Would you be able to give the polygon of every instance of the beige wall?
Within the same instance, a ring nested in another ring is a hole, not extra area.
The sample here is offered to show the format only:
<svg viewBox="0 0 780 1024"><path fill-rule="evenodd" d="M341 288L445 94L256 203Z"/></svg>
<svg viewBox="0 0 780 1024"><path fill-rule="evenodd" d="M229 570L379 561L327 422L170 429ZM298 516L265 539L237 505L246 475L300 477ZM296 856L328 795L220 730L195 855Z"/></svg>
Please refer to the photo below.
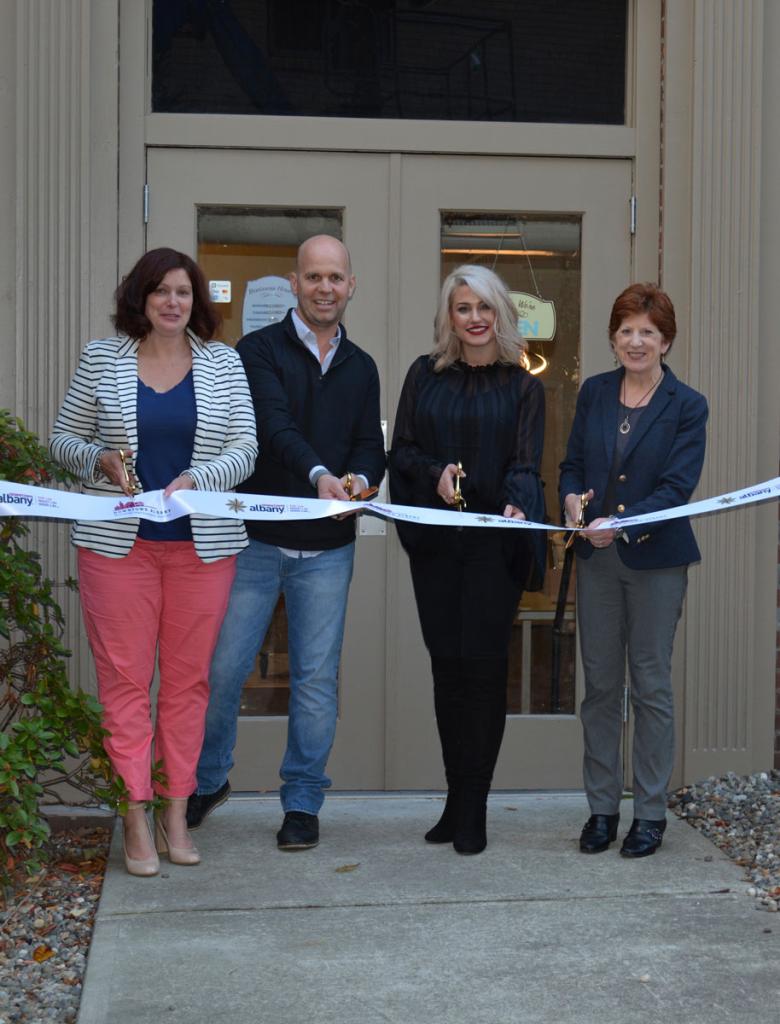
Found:
<svg viewBox="0 0 780 1024"><path fill-rule="evenodd" d="M16 218L16 181L15 146L9 144L16 134L15 100L16 94L16 48L15 44L16 0L0 0L0 23L5 27L0 37L0 136L5 142L0 148L0 224L2 228L0 235L0 407L13 409L15 405L15 378L16 354L15 331L16 309L16 258L15 254Z"/></svg>
<svg viewBox="0 0 780 1024"><path fill-rule="evenodd" d="M1 117L9 101L8 144L2 147L2 180L15 173L10 201L16 212L15 231L3 232L0 261L3 285L12 265L15 296L1 292L3 397L45 441L84 342L107 333L111 296L117 280L118 54L118 0L2 0L4 69L17 67L0 99ZM44 552L45 570L57 581L76 574L65 525L35 523L31 542ZM64 589L58 594L70 626L67 642L73 647L72 680L92 687L90 659L81 633L77 599ZM15 369L15 393L7 395L6 382ZM0 203L9 202L3 188Z"/></svg>
<svg viewBox="0 0 780 1024"><path fill-rule="evenodd" d="M591 130L585 126L530 126L521 133L500 133L500 151L635 156L640 223L634 253L635 276L653 276L658 259L658 181L663 163L662 275L680 311L681 336L675 348L674 368L710 397L712 411L708 463L699 493L709 494L777 475L780 446L780 362L774 294L780 275L780 136L775 99L779 94L780 4L758 0L674 0L665 4L666 54L662 162L659 156L657 100L660 49L655 47L662 4L642 1L634 18L637 86L633 101L636 127ZM45 436L80 349L88 338L103 334L118 273L143 250L140 189L145 165L144 143L201 144L202 123L197 117L143 116L145 87L143 0L0 0L0 130L5 141L0 157L0 403L14 407ZM746 771L772 764L776 588L776 509L766 508L712 518L698 527L705 560L692 572L689 602L675 657L681 712L679 780L731 768ZM453 149L458 127L374 122L359 126L334 119L328 125L330 144L343 149ZM263 144L300 149L316 128L311 119L271 119L264 125ZM52 575L61 578L73 570L64 526L40 526L36 531ZM75 602L65 597L75 655L73 678L85 682L89 669ZM497 134L490 125L475 125L469 135L475 151L495 152ZM221 118L209 143L229 145L241 135L231 118ZM119 40L122 44L122 94L119 90Z"/></svg>
<svg viewBox="0 0 780 1024"><path fill-rule="evenodd" d="M761 224L759 250L759 310L758 331L761 342L761 370L758 389L757 431L759 438L759 463L764 479L780 473L780 323L776 294L780 273L780 122L776 101L780 94L780 68L777 57L780 40L780 3L766 2L764 11L763 82L761 191ZM767 717L775 728L775 767L780 767L780 642L773 658L768 640L774 628L780 641L780 570L773 570L773 552L778 552L778 509L770 506L761 517L757 542L757 567L762 576L756 627L756 641L767 648L758 685L766 689ZM775 680L776 708L773 716L770 697ZM771 766L771 760L764 759L762 767Z"/></svg>
<svg viewBox="0 0 780 1024"><path fill-rule="evenodd" d="M710 409L707 458L698 494L704 497L778 475L778 345L763 329L773 292L768 273L773 265L777 281L777 257L768 251L767 229L777 225L777 201L766 186L779 135L771 90L772 54L780 39L777 6L757 0L694 0L666 5L667 66L664 149L663 281L679 305L682 347L674 355L685 378L709 397ZM704 560L691 573L686 617L675 659L685 681L681 704L681 775L690 780L723 770L748 771L771 766L774 697L775 509L766 507L698 521L696 527Z"/></svg>

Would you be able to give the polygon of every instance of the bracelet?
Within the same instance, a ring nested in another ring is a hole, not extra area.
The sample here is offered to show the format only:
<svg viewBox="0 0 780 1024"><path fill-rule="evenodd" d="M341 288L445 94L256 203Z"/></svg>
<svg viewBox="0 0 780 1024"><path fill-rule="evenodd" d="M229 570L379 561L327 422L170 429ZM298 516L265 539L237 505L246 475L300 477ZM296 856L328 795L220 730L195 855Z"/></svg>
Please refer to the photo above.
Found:
<svg viewBox="0 0 780 1024"><path fill-rule="evenodd" d="M97 476L99 474L106 475L102 469L100 462L102 455L113 450L109 447L105 446L99 449L95 457L95 460L93 466L93 476Z"/></svg>

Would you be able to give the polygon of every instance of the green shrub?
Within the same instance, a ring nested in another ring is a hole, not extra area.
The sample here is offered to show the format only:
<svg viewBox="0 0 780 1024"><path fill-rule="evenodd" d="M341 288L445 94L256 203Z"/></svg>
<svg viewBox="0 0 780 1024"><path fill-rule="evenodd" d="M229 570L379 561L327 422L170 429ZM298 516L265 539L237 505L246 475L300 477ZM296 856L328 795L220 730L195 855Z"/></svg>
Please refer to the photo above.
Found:
<svg viewBox="0 0 780 1024"><path fill-rule="evenodd" d="M45 798L61 801L65 782L84 796L83 803L107 803L124 811L128 794L122 780L114 774L103 747L104 730L101 725L101 708L95 698L80 689L71 689L66 672L67 651L62 644L63 614L53 595L53 582L42 574L39 555L25 546L24 539L30 532L22 518L0 516L0 879L6 880L19 861L31 872L39 869L49 828L40 806ZM0 410L0 480L37 485L71 479L52 460L33 434L5 410ZM75 589L74 579L65 583Z"/></svg>

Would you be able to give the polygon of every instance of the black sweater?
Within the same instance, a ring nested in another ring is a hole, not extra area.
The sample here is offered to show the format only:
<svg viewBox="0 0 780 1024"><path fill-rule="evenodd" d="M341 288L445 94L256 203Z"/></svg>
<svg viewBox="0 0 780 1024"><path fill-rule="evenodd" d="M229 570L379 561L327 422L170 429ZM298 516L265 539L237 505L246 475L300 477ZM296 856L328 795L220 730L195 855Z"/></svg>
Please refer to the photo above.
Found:
<svg viewBox="0 0 780 1024"><path fill-rule="evenodd" d="M238 488L241 492L271 495L317 497L309 481L309 472L318 464L340 477L349 471L363 474L372 486L380 482L384 473L385 456L379 405L379 376L373 359L347 338L343 326L341 341L325 375L317 359L298 338L290 311L283 321L246 335L237 345L248 379L254 405L260 451L253 474ZM250 537L271 544L301 550L334 549L354 540L355 518L341 520L327 519L281 523L249 521L245 524Z"/></svg>
<svg viewBox="0 0 780 1024"><path fill-rule="evenodd" d="M459 361L437 374L430 356L420 356L408 372L399 403L390 458L390 482L393 502L442 509L436 487L446 464L461 462L466 475L461 485L468 512L500 514L508 503L522 510L530 521L545 520L544 496L539 473L544 437L544 391L541 382L518 365L493 364L474 368ZM436 550L445 555L456 534L452 528L397 524L403 545L412 557L419 553L429 556ZM532 578L519 580L524 589L538 589L544 573L546 540L541 531L503 531L503 544L509 564L515 563L516 549L531 544L535 562ZM527 565L527 559L517 558L517 564Z"/></svg>

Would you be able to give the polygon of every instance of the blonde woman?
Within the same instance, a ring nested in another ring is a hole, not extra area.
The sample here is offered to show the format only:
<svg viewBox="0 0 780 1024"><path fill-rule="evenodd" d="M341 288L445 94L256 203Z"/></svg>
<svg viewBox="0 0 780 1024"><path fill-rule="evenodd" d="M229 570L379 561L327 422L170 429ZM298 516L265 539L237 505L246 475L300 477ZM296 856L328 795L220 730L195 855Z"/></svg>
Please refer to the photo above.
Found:
<svg viewBox="0 0 780 1024"><path fill-rule="evenodd" d="M428 507L457 506L461 496L469 511L539 521L545 514L539 470L544 436L544 395L541 383L521 366L524 345L517 331L517 313L503 281L485 267L465 265L452 272L442 285L432 353L417 358L408 372L397 411L390 463L390 480L394 501ZM399 534L409 557L422 634L432 660L434 703L448 789L447 801L440 821L424 836L429 843L452 843L459 854L479 854L486 846L486 802L505 726L508 647L515 613L522 591L540 587L544 569L544 540L539 532L399 525Z"/></svg>

